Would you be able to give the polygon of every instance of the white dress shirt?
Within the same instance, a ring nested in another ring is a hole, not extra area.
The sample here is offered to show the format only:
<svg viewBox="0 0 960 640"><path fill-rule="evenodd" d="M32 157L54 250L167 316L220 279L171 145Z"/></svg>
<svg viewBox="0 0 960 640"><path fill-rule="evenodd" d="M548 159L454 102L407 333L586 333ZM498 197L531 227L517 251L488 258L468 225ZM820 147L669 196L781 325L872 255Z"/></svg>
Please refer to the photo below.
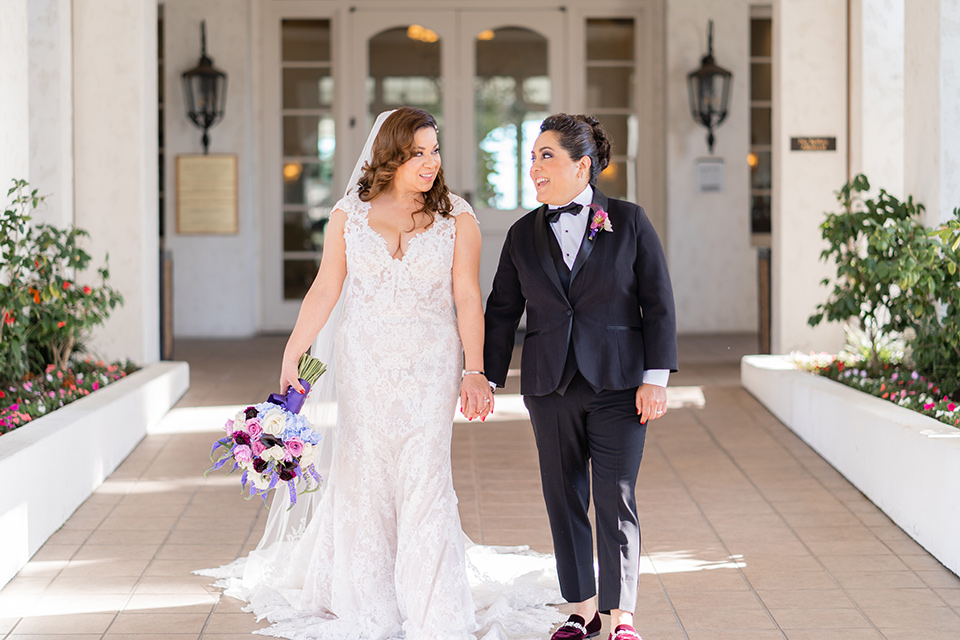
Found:
<svg viewBox="0 0 960 640"><path fill-rule="evenodd" d="M574 263L582 242L585 236L586 228L590 220L590 211L582 208L579 214L563 214L555 221L550 224L553 232L557 239L562 252L562 257L568 268L572 269ZM644 370L643 383L667 387L670 371L661 369ZM585 208L592 204L593 194L593 188L588 184L581 193L568 203L559 206L565 206L572 203L580 204ZM555 209L560 207L549 207Z"/></svg>

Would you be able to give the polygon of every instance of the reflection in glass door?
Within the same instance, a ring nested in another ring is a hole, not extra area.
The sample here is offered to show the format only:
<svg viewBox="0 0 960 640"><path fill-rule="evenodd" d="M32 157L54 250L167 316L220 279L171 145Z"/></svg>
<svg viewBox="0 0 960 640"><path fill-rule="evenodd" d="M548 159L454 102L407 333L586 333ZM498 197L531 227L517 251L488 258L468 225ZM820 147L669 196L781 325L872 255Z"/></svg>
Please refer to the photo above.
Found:
<svg viewBox="0 0 960 640"><path fill-rule="evenodd" d="M369 66L367 82L368 127L372 125L379 113L403 106L410 106L423 109L434 115L442 133L443 127L441 80L441 44L439 35L433 30L420 25L412 24L407 26L388 29L373 36L369 42Z"/></svg>
<svg viewBox="0 0 960 640"><path fill-rule="evenodd" d="M543 36L526 28L505 27L481 32L476 36L476 73L474 79L474 116L478 154L476 182L478 207L499 210L531 209L538 206L535 191L527 176L530 168L530 151L539 132L539 124L549 113L551 98L551 84L547 66L548 40Z"/></svg>

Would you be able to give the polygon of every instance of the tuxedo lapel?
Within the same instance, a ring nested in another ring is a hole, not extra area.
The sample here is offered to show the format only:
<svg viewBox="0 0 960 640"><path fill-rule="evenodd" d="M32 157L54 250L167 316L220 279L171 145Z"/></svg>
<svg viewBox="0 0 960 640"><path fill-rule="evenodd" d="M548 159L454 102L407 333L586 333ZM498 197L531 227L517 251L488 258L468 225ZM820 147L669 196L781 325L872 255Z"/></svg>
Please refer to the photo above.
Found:
<svg viewBox="0 0 960 640"><path fill-rule="evenodd" d="M585 213L589 216L579 251L575 259L571 272L570 278L571 290L577 275L593 251L597 239L589 240L590 222L594 215L594 209L592 208ZM601 209L606 211L608 206L608 198L594 186L593 204L598 205Z"/></svg>
<svg viewBox="0 0 960 640"><path fill-rule="evenodd" d="M550 252L549 241L547 234L551 232L548 228L548 224L545 217L545 213L547 209L547 205L542 205L535 216L534 223L534 242L537 254L541 265L545 273L561 295L566 299L567 296L561 283L557 269Z"/></svg>

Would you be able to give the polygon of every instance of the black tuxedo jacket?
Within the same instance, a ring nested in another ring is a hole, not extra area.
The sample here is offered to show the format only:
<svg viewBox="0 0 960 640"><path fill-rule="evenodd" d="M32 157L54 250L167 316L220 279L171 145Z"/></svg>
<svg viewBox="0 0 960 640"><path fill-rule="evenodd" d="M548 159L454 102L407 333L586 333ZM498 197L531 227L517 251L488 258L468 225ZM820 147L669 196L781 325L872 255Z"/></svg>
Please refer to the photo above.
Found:
<svg viewBox="0 0 960 640"><path fill-rule="evenodd" d="M521 361L521 394L539 396L557 391L570 347L574 349L578 371L596 390L621 390L641 385L645 368L677 370L676 326L674 300L665 257L658 236L642 208L632 203L608 198L594 187L593 202L608 212L613 232L600 230L592 241L588 239L589 225L570 273L569 294L565 293L549 243L557 241L545 218L546 204L524 215L509 229L485 312L484 366L487 378L501 387L505 382L519 321L526 308L527 318Z"/></svg>

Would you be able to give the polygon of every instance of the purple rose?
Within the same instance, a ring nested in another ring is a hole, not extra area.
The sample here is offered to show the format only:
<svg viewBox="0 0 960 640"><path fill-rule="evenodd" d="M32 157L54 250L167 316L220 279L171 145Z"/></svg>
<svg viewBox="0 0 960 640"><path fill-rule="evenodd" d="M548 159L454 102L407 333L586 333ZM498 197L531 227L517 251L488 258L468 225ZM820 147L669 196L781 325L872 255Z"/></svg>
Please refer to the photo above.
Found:
<svg viewBox="0 0 960 640"><path fill-rule="evenodd" d="M233 454L236 461L242 463L249 462L253 459L252 451L250 446L244 445L240 445L235 448Z"/></svg>
<svg viewBox="0 0 960 640"><path fill-rule="evenodd" d="M286 441L285 446L286 450L291 456L299 458L303 452L303 443L298 437L293 437Z"/></svg>
<svg viewBox="0 0 960 640"><path fill-rule="evenodd" d="M266 448L259 439L252 441L251 445L250 445L254 455L258 456L266 450Z"/></svg>
<svg viewBox="0 0 960 640"><path fill-rule="evenodd" d="M251 440L250 435L241 431L235 431L232 435L235 442L239 445L251 445Z"/></svg>
<svg viewBox="0 0 960 640"><path fill-rule="evenodd" d="M254 438L258 438L262 435L263 431L258 418L254 417L249 419L245 422L246 429L250 436Z"/></svg>
<svg viewBox="0 0 960 640"><path fill-rule="evenodd" d="M253 467L256 472L261 473L267 468L268 464L266 461L258 457L253 459Z"/></svg>

